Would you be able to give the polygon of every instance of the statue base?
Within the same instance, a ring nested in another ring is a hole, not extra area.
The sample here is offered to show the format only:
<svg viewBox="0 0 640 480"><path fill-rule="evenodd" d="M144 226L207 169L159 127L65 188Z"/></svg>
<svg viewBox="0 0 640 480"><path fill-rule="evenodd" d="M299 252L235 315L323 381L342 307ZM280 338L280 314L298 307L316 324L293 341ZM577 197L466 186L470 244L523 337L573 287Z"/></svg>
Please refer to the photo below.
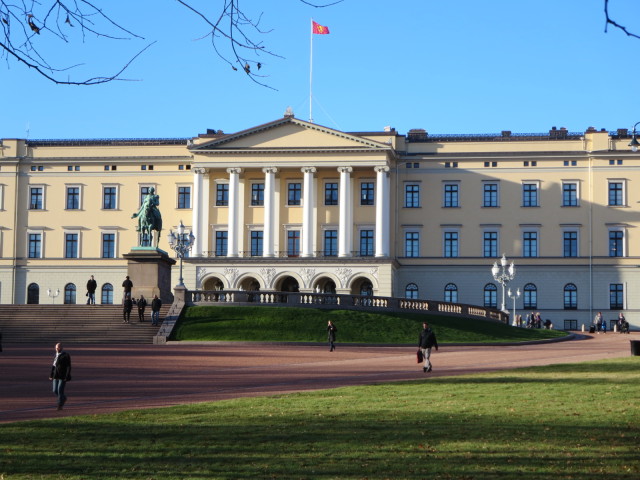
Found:
<svg viewBox="0 0 640 480"><path fill-rule="evenodd" d="M138 298L142 295L150 302L154 295L158 295L164 304L173 303L173 296L171 282L171 268L177 261L169 257L167 253L162 250L151 247L133 247L130 253L122 255L128 262L128 275L133 283L132 294L133 298Z"/></svg>

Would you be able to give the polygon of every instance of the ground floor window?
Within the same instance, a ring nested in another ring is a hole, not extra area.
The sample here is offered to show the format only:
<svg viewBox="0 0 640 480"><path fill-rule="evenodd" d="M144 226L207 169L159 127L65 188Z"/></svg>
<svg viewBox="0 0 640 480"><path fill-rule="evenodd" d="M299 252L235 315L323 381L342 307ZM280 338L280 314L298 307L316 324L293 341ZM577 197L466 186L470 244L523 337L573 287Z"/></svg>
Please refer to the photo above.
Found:
<svg viewBox="0 0 640 480"><path fill-rule="evenodd" d="M74 284L70 283L65 286L64 293L64 304L76 304L76 287Z"/></svg>
<svg viewBox="0 0 640 480"><path fill-rule="evenodd" d="M111 284L107 283L102 286L101 293L101 304L113 304L113 287Z"/></svg>

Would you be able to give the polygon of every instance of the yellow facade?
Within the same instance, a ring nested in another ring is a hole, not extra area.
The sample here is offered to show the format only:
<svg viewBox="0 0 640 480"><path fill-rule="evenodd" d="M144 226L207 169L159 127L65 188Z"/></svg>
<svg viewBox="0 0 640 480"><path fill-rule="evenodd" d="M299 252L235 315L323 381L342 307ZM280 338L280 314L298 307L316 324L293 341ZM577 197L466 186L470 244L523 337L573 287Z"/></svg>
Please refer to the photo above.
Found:
<svg viewBox="0 0 640 480"><path fill-rule="evenodd" d="M433 136L418 128L403 135L389 128L379 132L345 133L286 116L275 121L232 134L211 132L191 139L141 140L2 140L0 159L0 303L84 301L86 279L94 274L99 284L98 301L119 302L127 265L122 256L138 243L135 220L130 219L148 188L154 187L161 200L164 234L183 221L197 238L185 268L185 284L192 289L316 290L423 298L502 307L502 287L493 279L490 266L504 254L516 263L517 274L508 287L523 292L515 304L518 315L538 311L560 329L589 324L598 310L610 321L622 310L632 325L640 326L640 255L638 169L640 154L630 151L628 132L588 130L579 134L555 129L543 134L451 135ZM159 248L171 251L162 237ZM506 298L506 306L512 311L514 300Z"/></svg>

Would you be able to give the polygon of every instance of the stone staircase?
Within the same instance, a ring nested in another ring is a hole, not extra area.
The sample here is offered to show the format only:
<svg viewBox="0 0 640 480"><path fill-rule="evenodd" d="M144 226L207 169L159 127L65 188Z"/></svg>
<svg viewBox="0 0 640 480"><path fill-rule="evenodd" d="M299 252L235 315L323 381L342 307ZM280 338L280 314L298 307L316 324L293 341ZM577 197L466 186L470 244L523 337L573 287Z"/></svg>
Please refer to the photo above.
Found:
<svg viewBox="0 0 640 480"><path fill-rule="evenodd" d="M139 322L137 312L134 305L130 324L123 324L122 305L40 305L0 305L0 329L3 344L32 343L109 343L132 344L151 344L160 327L151 326L150 317L151 311L148 306L145 312L145 322ZM169 303L162 306L160 313L161 323L171 307Z"/></svg>

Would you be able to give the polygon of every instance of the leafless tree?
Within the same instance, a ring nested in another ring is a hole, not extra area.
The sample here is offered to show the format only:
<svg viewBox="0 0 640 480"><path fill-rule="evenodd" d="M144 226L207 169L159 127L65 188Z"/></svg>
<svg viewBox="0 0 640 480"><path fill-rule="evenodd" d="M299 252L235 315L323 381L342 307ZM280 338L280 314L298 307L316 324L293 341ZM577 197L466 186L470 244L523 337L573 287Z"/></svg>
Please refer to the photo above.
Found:
<svg viewBox="0 0 640 480"><path fill-rule="evenodd" d="M80 65L71 61L69 65L60 66L52 61L50 53L54 39L62 45L85 41L89 36L104 40L145 39L106 12L109 0L0 0L0 57L8 63L17 62L32 69L47 79L57 84L78 85L94 85L119 80L129 80L122 75L136 58L156 42L150 41L112 74L74 80L69 77L74 68ZM244 72L249 79L265 87L273 88L265 82L265 59L280 57L262 42L269 30L261 25L262 14L255 16L240 8L240 0L211 0L206 11L195 7L194 2L187 0L174 0L193 14L208 32L200 39L209 39L216 55L234 71ZM614 20L609 13L609 0L604 0L605 32L611 26L622 31L628 36L640 39L640 36ZM311 7L322 8L340 3L345 0L320 1L296 0ZM105 3L105 8L100 7L100 3Z"/></svg>

